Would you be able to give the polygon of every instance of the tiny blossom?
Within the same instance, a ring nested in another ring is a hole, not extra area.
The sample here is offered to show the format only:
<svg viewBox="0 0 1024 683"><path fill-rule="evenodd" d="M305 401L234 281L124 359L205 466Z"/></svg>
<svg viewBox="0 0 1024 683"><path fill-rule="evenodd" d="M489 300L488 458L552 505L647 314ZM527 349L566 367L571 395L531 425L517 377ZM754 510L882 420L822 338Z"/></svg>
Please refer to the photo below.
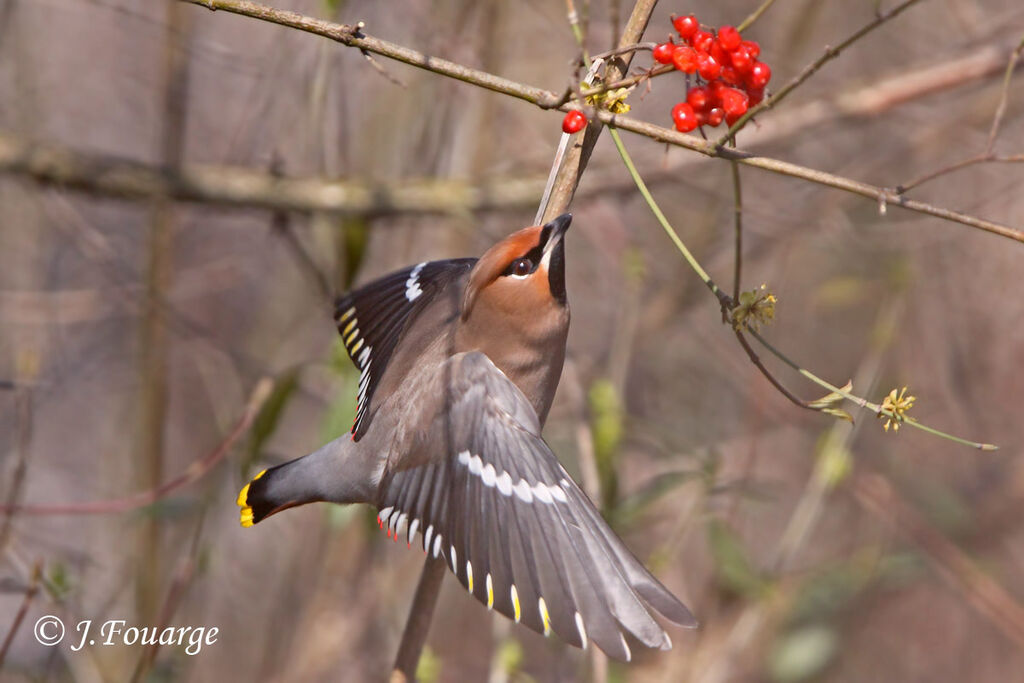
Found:
<svg viewBox="0 0 1024 683"><path fill-rule="evenodd" d="M900 426L905 419L905 415L914 404L916 397L911 395L906 395L907 389L905 385L898 393L895 388L886 396L881 405L877 417L881 419L885 419L884 430L888 431L891 425L894 432L898 431Z"/></svg>
<svg viewBox="0 0 1024 683"><path fill-rule="evenodd" d="M632 108L625 101L631 91L626 88L619 88L617 89L595 94L586 97L586 103L592 106L605 109L614 114L620 114L627 113ZM586 88L591 87L584 82L583 87Z"/></svg>
<svg viewBox="0 0 1024 683"><path fill-rule="evenodd" d="M737 305L732 312L732 321L734 329L740 330L746 326L756 331L761 324L769 324L773 321L775 313L776 296L766 289L766 284L762 284L758 289L742 292Z"/></svg>

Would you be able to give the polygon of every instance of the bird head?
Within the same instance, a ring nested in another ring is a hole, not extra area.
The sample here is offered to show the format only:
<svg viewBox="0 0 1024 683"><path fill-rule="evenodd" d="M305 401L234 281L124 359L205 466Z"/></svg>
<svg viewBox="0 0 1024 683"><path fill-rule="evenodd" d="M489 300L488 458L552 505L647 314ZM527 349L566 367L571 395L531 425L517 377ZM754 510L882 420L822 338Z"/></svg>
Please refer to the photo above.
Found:
<svg viewBox="0 0 1024 683"><path fill-rule="evenodd" d="M571 214L563 214L545 225L527 227L512 234L489 249L474 266L464 293L460 316L465 323L478 307L496 313L517 317L542 315L549 311L567 310L568 305L565 287L564 235L572 220Z"/></svg>
<svg viewBox="0 0 1024 683"><path fill-rule="evenodd" d="M478 260L471 271L463 294L456 346L460 351L480 350L508 377L514 382L531 402L542 424L546 418L563 365L570 317L565 285L564 235L571 221L571 214L564 214L542 226L534 226L519 230L492 247Z"/></svg>

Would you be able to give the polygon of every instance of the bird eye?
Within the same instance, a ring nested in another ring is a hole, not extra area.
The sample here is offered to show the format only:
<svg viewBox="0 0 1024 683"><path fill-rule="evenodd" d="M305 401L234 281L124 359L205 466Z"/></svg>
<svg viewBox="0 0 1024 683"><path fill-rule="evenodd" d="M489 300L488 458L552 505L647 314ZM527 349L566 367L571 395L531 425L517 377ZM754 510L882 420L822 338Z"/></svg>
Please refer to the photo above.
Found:
<svg viewBox="0 0 1024 683"><path fill-rule="evenodd" d="M522 258L515 261L510 268L512 274L517 276L522 277L530 273L533 269L533 264L531 260L527 258Z"/></svg>

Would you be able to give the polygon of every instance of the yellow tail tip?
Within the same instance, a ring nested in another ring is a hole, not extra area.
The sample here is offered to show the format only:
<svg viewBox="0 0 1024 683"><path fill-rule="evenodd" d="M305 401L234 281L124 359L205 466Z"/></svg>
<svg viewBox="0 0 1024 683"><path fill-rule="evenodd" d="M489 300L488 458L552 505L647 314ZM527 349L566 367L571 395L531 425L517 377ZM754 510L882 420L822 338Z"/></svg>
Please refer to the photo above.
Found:
<svg viewBox="0 0 1024 683"><path fill-rule="evenodd" d="M247 500L249 489L252 483L260 478L268 471L264 469L242 488L236 499L236 504L242 508L240 512L240 520L241 526L248 528L254 525L253 511Z"/></svg>

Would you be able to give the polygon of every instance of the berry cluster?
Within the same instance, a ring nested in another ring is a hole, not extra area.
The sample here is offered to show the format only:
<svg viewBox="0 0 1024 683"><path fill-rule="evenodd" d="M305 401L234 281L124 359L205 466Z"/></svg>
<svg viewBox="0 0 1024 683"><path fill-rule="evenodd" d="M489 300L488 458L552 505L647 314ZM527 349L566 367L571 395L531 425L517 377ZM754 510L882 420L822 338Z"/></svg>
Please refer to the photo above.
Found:
<svg viewBox="0 0 1024 683"><path fill-rule="evenodd" d="M688 88L686 99L673 107L672 116L676 129L682 132L689 132L703 125L718 126L724 121L730 126L764 97L764 89L771 77L771 70L767 64L758 60L761 48L755 41L744 40L734 26L720 26L716 33L703 30L695 16L673 17L673 24L683 41L680 45L670 41L657 45L653 51L654 60L663 64L671 64L679 71L699 77L697 86Z"/></svg>

